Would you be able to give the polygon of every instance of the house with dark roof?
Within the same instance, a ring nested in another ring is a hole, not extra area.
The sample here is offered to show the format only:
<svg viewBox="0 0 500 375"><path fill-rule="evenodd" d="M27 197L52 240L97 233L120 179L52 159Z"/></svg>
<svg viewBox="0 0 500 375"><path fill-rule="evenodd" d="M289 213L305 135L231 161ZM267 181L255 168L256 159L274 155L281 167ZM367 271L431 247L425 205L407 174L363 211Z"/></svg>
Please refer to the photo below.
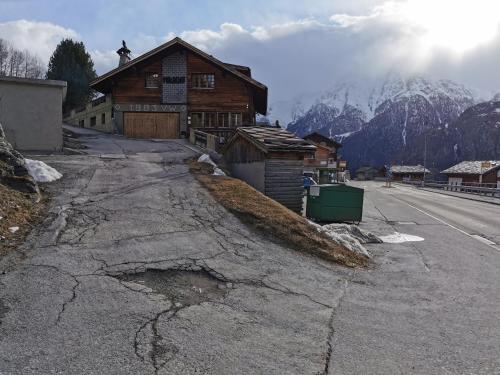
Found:
<svg viewBox="0 0 500 375"><path fill-rule="evenodd" d="M411 181L423 181L425 174L430 174L430 170L421 165L391 165L390 171L393 180L398 181L408 180Z"/></svg>
<svg viewBox="0 0 500 375"><path fill-rule="evenodd" d="M316 176L316 180L322 183L330 183L333 179L337 179L336 176L337 172L345 169L345 164L339 169L338 160L338 151L342 146L341 144L316 132L310 134L305 136L304 139L305 140L316 146L316 152L304 159L304 172Z"/></svg>
<svg viewBox="0 0 500 375"><path fill-rule="evenodd" d="M441 172L448 177L448 183L455 186L466 185L488 184L489 187L495 187L500 189L500 160L483 160L479 161L463 161Z"/></svg>
<svg viewBox="0 0 500 375"><path fill-rule="evenodd" d="M267 87L253 78L249 67L225 63L193 46L179 38L174 38L166 43L134 59L130 58L130 51L123 41L123 47L118 50L119 64L116 68L102 75L90 83L91 88L102 94L102 97L82 108L72 110L66 117L66 122L78 126L122 134L131 138L174 138L187 137L191 128L236 128L243 125L254 125L256 113L265 115L267 110Z"/></svg>
<svg viewBox="0 0 500 375"><path fill-rule="evenodd" d="M294 211L300 213L302 209L304 157L312 154L316 151L316 147L310 143L281 128L259 127L240 127L226 145L223 150L224 158L232 175L237 178L243 180L256 189Z"/></svg>

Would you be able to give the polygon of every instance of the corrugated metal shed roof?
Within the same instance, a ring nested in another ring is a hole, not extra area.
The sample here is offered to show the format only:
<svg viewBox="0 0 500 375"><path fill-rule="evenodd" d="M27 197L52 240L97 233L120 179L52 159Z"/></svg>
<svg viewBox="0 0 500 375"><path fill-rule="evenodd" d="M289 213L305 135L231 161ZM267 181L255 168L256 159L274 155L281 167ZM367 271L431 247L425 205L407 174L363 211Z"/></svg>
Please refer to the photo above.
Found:
<svg viewBox="0 0 500 375"><path fill-rule="evenodd" d="M494 169L500 166L500 161L464 161L449 168L441 172L447 174L469 174L478 175L486 173L493 169ZM491 168L481 168L482 163L487 162L491 164Z"/></svg>
<svg viewBox="0 0 500 375"><path fill-rule="evenodd" d="M252 141L266 152L271 151L283 151L314 152L317 147L298 137L292 133L280 128L260 127L240 127L237 131L237 135L239 134Z"/></svg>
<svg viewBox="0 0 500 375"><path fill-rule="evenodd" d="M395 165L391 166L390 171L393 173L430 173L430 171L422 166L423 165Z"/></svg>

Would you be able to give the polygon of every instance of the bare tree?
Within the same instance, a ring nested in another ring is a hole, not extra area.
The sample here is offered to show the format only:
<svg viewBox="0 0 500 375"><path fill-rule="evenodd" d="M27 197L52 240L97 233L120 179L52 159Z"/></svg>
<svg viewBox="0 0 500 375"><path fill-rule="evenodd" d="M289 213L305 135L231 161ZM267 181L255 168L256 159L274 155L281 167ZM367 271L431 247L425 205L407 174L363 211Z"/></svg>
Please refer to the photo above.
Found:
<svg viewBox="0 0 500 375"><path fill-rule="evenodd" d="M5 76L7 73L7 66L9 51L9 47L7 43L2 39L0 39L0 76Z"/></svg>
<svg viewBox="0 0 500 375"><path fill-rule="evenodd" d="M44 68L40 59L35 55L26 50L25 51L21 51L15 48L3 39L0 39L0 76L24 77L27 78L42 78L44 74Z"/></svg>

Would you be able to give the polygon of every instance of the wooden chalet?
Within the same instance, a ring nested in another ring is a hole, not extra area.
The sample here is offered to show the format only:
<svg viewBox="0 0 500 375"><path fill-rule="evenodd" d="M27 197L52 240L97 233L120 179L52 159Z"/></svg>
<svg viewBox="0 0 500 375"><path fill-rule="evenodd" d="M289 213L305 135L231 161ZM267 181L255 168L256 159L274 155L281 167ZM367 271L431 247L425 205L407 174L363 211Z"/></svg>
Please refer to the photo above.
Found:
<svg viewBox="0 0 500 375"><path fill-rule="evenodd" d="M111 131L133 138L174 138L187 137L191 128L236 128L243 125L255 125L255 113L266 114L267 106L267 87L252 78L250 68L243 66L225 63L193 46L179 38L175 38L170 41L130 61L129 51L125 44L117 52L120 56L120 66L90 82L90 87L106 96L99 103L90 105L80 111L74 109L65 121L77 125L105 131ZM79 113L88 113L83 115L79 117Z"/></svg>
<svg viewBox="0 0 500 375"><path fill-rule="evenodd" d="M466 186L483 185L487 187L496 188L500 189L500 160L492 161L486 161L464 161L441 172L448 177L448 184L454 186Z"/></svg>
<svg viewBox="0 0 500 375"><path fill-rule="evenodd" d="M242 127L237 129L236 133L228 142L224 148L224 157L233 176L243 180L266 195L294 211L300 213L302 209L303 187L303 163L305 155L315 154L316 147L308 142L283 129L266 127Z"/></svg>
<svg viewBox="0 0 500 375"><path fill-rule="evenodd" d="M429 175L431 172L422 165L391 165L390 172L392 176L392 180L397 181L423 181L425 174Z"/></svg>
<svg viewBox="0 0 500 375"><path fill-rule="evenodd" d="M334 177L341 168L339 168L338 159L338 151L342 146L341 144L316 132L314 132L304 137L305 140L316 146L316 150L314 154L306 156L304 160L304 173L315 176L315 179L321 183L330 183L334 180L339 179ZM342 170L346 168L343 166Z"/></svg>

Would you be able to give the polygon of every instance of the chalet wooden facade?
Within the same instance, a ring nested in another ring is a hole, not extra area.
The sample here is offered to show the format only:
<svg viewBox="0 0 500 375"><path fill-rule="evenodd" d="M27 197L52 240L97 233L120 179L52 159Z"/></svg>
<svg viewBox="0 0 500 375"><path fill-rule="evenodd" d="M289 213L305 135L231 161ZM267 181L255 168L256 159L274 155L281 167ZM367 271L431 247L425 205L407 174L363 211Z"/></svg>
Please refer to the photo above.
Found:
<svg viewBox="0 0 500 375"><path fill-rule="evenodd" d="M397 181L423 181L425 175L429 175L431 173L428 169L421 165L392 165L390 169L390 173L392 177L392 180Z"/></svg>
<svg viewBox="0 0 500 375"><path fill-rule="evenodd" d="M341 169L338 163L338 151L343 145L316 132L314 132L304 137L305 140L316 146L316 152L313 154L305 157L304 162L304 173L314 176L316 181L320 183L330 183L334 180L338 180L338 172L345 170L345 164Z"/></svg>
<svg viewBox="0 0 500 375"><path fill-rule="evenodd" d="M302 209L303 188L303 166L304 156L314 154L316 147L283 129L264 127L240 127L224 148L224 157L233 176L243 180L266 195L294 211L300 213Z"/></svg>
<svg viewBox="0 0 500 375"><path fill-rule="evenodd" d="M485 187L496 188L500 189L500 160L488 161L464 161L449 168L441 172L447 176L449 185L454 186L475 186L484 185Z"/></svg>
<svg viewBox="0 0 500 375"><path fill-rule="evenodd" d="M179 38L176 38L128 62L126 45L119 50L121 65L96 79L90 85L93 89L105 95L112 104L112 116L114 132L133 138L176 138L188 136L189 128L234 128L244 125L254 125L256 113L265 114L267 109L267 87L252 78L250 68L222 62L200 50ZM99 121L89 119L88 123L84 120L82 126L99 128Z"/></svg>

